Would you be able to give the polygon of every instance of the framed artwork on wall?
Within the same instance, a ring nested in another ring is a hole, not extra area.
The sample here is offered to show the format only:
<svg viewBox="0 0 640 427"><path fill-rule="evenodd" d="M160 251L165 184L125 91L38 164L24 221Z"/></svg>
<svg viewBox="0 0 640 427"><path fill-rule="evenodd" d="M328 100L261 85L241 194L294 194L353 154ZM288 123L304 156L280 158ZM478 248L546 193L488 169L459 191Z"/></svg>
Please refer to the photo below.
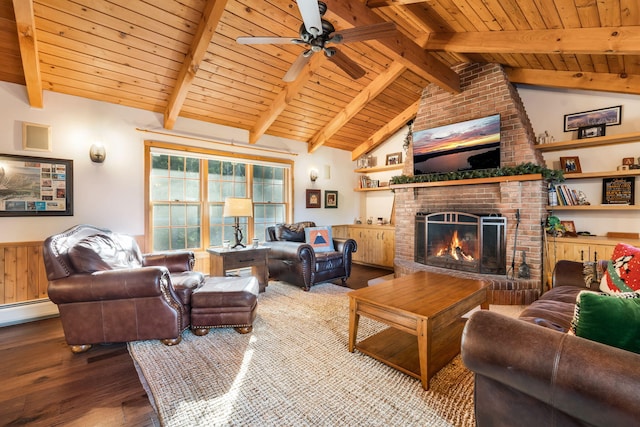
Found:
<svg viewBox="0 0 640 427"><path fill-rule="evenodd" d="M73 216L73 161L60 159L23 156L18 155L0 154L0 216Z"/></svg>
<svg viewBox="0 0 640 427"><path fill-rule="evenodd" d="M321 206L321 190L311 189L307 189L306 192L306 208L320 208Z"/></svg>
<svg viewBox="0 0 640 427"><path fill-rule="evenodd" d="M576 130L582 127L589 127L600 124L605 124L606 126L619 125L621 124L621 113L622 105L615 106L601 109L592 110L564 115L564 131L566 132Z"/></svg>
<svg viewBox="0 0 640 427"><path fill-rule="evenodd" d="M338 208L338 191L326 190L325 193L325 208Z"/></svg>

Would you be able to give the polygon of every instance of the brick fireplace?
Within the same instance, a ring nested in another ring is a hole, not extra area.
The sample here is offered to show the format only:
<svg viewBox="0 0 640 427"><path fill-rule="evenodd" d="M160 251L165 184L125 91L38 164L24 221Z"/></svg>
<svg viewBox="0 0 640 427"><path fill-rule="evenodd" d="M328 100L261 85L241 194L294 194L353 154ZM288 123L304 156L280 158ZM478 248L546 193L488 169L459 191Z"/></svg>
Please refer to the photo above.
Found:
<svg viewBox="0 0 640 427"><path fill-rule="evenodd" d="M488 179L480 183L468 184L458 181L443 185L395 189L396 242L395 269L397 275L403 275L422 270L432 270L454 275L482 278L491 282L489 298L491 304L527 304L538 298L542 288L543 232L542 224L546 216L545 206L547 198L546 185L542 180L508 180L495 183ZM508 80L500 65L494 64L467 64L456 68L461 77L461 94L451 94L432 84L425 88L414 124L414 131L426 129L500 113L501 117L501 167L512 166L527 162L544 165L544 161L540 153L533 148L534 133L518 93ZM440 212L458 212L476 215L492 215L506 219L506 274L482 274L478 272L458 271L416 262L416 215L420 213L435 213ZM518 268L521 264L523 252L530 267L530 279L518 278ZM410 154L404 166L403 174L412 174L413 166Z"/></svg>

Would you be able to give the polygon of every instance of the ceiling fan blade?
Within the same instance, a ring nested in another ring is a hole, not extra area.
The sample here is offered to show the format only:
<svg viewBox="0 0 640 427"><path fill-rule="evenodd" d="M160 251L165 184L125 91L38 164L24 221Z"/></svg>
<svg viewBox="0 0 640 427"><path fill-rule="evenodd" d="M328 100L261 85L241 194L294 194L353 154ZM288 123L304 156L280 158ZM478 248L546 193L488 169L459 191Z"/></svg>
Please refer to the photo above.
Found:
<svg viewBox="0 0 640 427"><path fill-rule="evenodd" d="M366 74L366 71L362 68L354 61L346 55L337 49L332 49L336 52L328 58L332 61L347 74L354 79L358 79L362 77Z"/></svg>
<svg viewBox="0 0 640 427"><path fill-rule="evenodd" d="M355 42L392 36L396 34L396 25L392 22L385 22L366 26L356 27L339 31L333 36L334 39L339 36L341 40L330 40L337 43Z"/></svg>
<svg viewBox="0 0 640 427"><path fill-rule="evenodd" d="M238 37L236 40L237 43L246 45L253 44L288 44L295 43L296 37L257 37L249 36L247 37Z"/></svg>
<svg viewBox="0 0 640 427"><path fill-rule="evenodd" d="M303 21L304 25L308 32L315 36L322 34L322 26L321 17L317 0L297 0L298 7Z"/></svg>
<svg viewBox="0 0 640 427"><path fill-rule="evenodd" d="M283 78L283 81L287 82L291 82L296 80L301 71L302 71L309 61L313 52L309 50L310 51L305 51L301 53L293 63Z"/></svg>

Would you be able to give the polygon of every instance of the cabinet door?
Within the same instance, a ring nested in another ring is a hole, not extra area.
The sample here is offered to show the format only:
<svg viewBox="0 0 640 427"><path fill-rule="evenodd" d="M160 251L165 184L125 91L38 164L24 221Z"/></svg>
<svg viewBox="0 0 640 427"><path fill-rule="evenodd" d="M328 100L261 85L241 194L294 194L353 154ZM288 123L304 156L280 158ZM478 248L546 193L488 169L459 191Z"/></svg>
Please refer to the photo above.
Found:
<svg viewBox="0 0 640 427"><path fill-rule="evenodd" d="M593 249L592 245L585 243L576 243L574 244L564 244L571 247L571 249L567 251L570 257L565 259L582 262L591 261L593 260Z"/></svg>
<svg viewBox="0 0 640 427"><path fill-rule="evenodd" d="M341 225L339 226L332 226L332 234L334 238L339 238L344 239L348 238L348 226L346 225Z"/></svg>
<svg viewBox="0 0 640 427"><path fill-rule="evenodd" d="M367 243L363 234L364 229L360 228L349 228L348 233L348 237L356 241L357 245L357 251L352 254L352 261L357 262L365 262L365 255L367 252Z"/></svg>
<svg viewBox="0 0 640 427"><path fill-rule="evenodd" d="M388 267L394 267L395 249L395 232L391 230L385 230L381 232L380 236L382 244L382 256L379 264Z"/></svg>
<svg viewBox="0 0 640 427"><path fill-rule="evenodd" d="M594 261L606 260L610 260L616 245L614 244L599 244L597 245L592 245L591 254L592 252L591 260Z"/></svg>

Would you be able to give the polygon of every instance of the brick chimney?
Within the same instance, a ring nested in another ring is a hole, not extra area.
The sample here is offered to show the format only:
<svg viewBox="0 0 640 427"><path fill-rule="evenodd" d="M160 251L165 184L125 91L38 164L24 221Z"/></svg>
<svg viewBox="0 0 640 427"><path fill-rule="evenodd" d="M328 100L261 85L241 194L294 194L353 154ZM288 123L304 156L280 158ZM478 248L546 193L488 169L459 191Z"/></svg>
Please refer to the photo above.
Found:
<svg viewBox="0 0 640 427"><path fill-rule="evenodd" d="M463 185L395 189L396 240L395 269L397 275L408 274L420 270L432 270L454 275L469 275L490 281L493 285L489 294L490 304L525 304L537 299L542 288L544 236L542 224L546 217L545 207L547 203L546 183L541 180L527 181L512 181ZM413 129L418 131L501 113L501 167L512 166L527 162L544 165L544 161L539 151L534 149L535 135L519 95L499 64L464 64L454 70L460 74L462 93L452 94L431 83L424 91ZM506 276L485 275L447 270L414 262L415 215L419 212L432 212L453 211L477 214L499 214L507 218L507 260L508 272ZM522 260L523 251L532 276L528 279L519 279L517 272ZM410 148L403 173L409 175L414 174ZM515 271L511 271L515 244ZM516 213L519 209L520 223L516 219Z"/></svg>

